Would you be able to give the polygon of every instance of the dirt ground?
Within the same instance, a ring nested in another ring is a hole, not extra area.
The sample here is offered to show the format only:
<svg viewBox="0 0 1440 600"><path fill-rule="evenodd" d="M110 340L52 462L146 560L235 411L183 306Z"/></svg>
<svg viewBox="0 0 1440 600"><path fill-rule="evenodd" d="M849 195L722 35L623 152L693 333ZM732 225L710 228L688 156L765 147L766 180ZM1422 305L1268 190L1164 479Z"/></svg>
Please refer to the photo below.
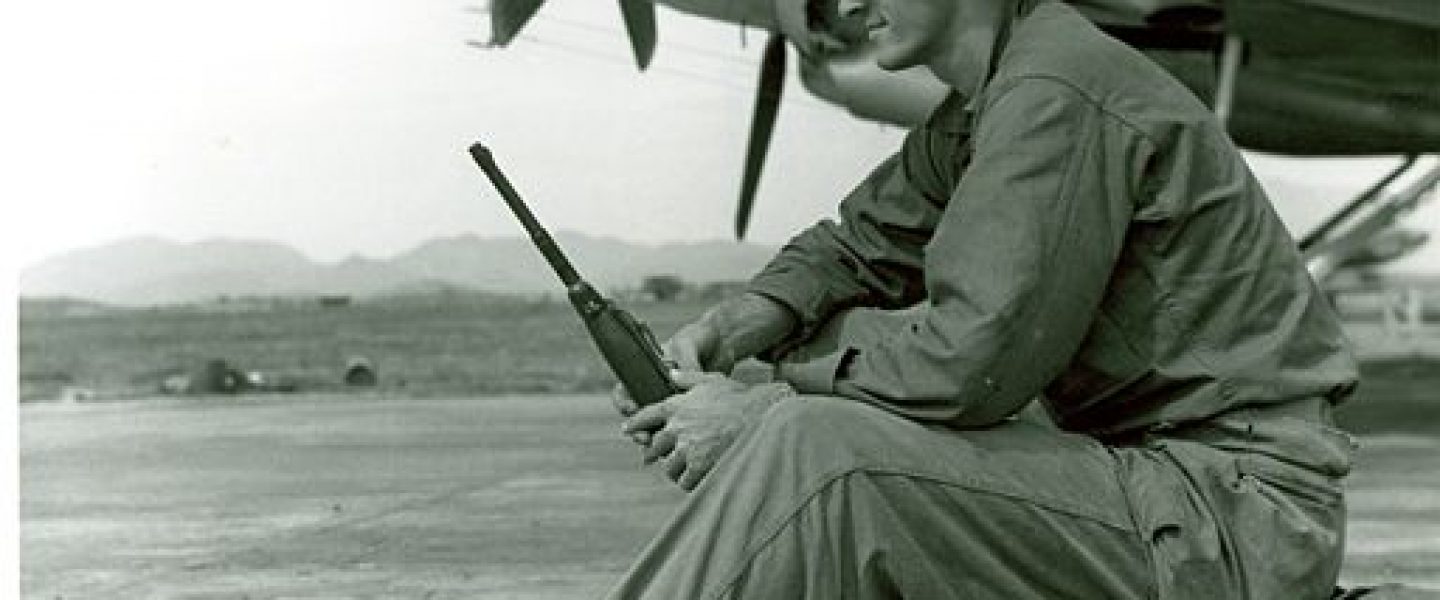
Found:
<svg viewBox="0 0 1440 600"><path fill-rule="evenodd" d="M608 587L683 495L653 472L641 470L634 449L619 437L605 398L592 395L430 399L332 395L150 400L126 403L25 405L19 409L21 474L21 585L26 598L508 598L529 600L596 597ZM1352 584L1398 581L1440 588L1440 436L1432 427L1365 433L1358 472L1349 480L1352 514L1344 580Z"/></svg>
<svg viewBox="0 0 1440 600"><path fill-rule="evenodd" d="M170 401L68 406L24 406L21 411L21 562L23 595L35 598L569 598L593 596L602 591L682 494L640 469L600 397L513 397L476 400L293 396L202 401Z"/></svg>

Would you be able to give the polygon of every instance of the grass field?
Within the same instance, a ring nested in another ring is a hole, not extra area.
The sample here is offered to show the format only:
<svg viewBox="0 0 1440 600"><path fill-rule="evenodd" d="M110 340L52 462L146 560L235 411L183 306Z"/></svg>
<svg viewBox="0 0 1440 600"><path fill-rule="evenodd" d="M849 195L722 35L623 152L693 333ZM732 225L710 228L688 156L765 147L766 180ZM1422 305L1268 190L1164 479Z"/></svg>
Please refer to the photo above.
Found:
<svg viewBox="0 0 1440 600"><path fill-rule="evenodd" d="M26 598L507 598L530 600L593 597L607 587L684 495L657 475L640 469L633 447L620 438L603 392L611 382L566 304L514 299L456 300L328 307L293 305L263 312L176 308L65 316L22 312L20 438L21 587ZM1440 383L1440 363L1422 351L1438 340L1425 339L1373 356L1359 397L1339 417L1362 441L1356 472L1348 481L1351 515L1344 581L1352 584L1397 581L1440 588ZM243 368L282 374L302 383L302 393L185 397L158 397L154 391L163 375L213 357ZM350 355L366 355L380 368L380 386L360 393L342 388L338 369ZM635 305L662 337L702 309L694 303ZM92 403L49 403L65 386L93 389Z"/></svg>
<svg viewBox="0 0 1440 600"><path fill-rule="evenodd" d="M614 380L593 349L576 314L564 300L458 295L420 296L331 307L299 302L271 305L216 305L99 311L93 314L65 315L21 303L19 326L19 365L21 401L54 401L64 389L82 389L97 400L154 396L166 376L189 371L209 360L222 360L242 371L257 371L296 383L302 391L334 391L342 388L342 369L351 357L366 357L379 373L378 391L423 396L465 394L588 392L608 389ZM676 303L641 302L627 306L650 324L658 336L665 336L704 310L702 300Z"/></svg>

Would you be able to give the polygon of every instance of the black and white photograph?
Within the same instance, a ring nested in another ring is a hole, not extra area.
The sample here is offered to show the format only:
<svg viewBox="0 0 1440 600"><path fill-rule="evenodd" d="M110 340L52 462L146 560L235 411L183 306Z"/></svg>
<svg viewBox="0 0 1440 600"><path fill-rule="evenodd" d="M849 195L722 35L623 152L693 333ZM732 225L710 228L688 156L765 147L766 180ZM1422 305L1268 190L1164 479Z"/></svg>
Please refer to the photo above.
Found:
<svg viewBox="0 0 1440 600"><path fill-rule="evenodd" d="M3 424L0 596L42 600L131 599L865 600L876 599L1440 600L1440 16L1436 0L326 0L31 2L9 4L0 19L7 256L14 298L4 319L13 412Z"/></svg>

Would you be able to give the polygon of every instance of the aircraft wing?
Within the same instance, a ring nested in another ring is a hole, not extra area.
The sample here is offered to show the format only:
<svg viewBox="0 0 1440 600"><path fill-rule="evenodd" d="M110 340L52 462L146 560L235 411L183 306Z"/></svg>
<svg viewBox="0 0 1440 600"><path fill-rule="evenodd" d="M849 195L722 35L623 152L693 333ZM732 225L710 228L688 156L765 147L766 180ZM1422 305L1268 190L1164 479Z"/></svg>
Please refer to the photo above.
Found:
<svg viewBox="0 0 1440 600"><path fill-rule="evenodd" d="M1224 112L1228 130L1240 146L1261 151L1308 156L1413 155L1440 151L1440 0L1066 0L1103 29L1145 53L1202 98L1220 103L1221 91L1233 92ZM813 95L844 107L861 118L904 126L920 122L949 89L921 68L893 74L879 70L859 46L840 52L818 50L809 28L796 0L620 0L638 64L644 69L655 41L653 18L636 5L656 3L699 16L788 34L798 53L801 81ZM770 43L762 68L737 215L737 230L742 236L754 199L786 66L778 43ZM503 45L522 27L544 0L491 0L493 42ZM1235 49L1233 69L1217 70L1229 49Z"/></svg>
<svg viewBox="0 0 1440 600"><path fill-rule="evenodd" d="M1236 33L1274 52L1289 56L1328 57L1339 55L1357 59L1391 58L1406 60L1440 61L1440 5L1433 0L1250 0L1229 3L1226 8L1226 26L1228 31Z"/></svg>

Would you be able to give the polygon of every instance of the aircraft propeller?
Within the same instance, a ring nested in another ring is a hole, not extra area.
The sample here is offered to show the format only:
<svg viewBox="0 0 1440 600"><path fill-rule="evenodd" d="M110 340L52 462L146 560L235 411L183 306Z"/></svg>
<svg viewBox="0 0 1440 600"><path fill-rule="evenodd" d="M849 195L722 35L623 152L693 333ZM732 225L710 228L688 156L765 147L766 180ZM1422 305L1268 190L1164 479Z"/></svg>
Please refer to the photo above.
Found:
<svg viewBox="0 0 1440 600"><path fill-rule="evenodd" d="M619 0L622 16L632 48L638 68L643 71L648 67L653 56L657 38L655 10L655 4L650 0Z"/></svg>
<svg viewBox="0 0 1440 600"><path fill-rule="evenodd" d="M506 46L538 10L545 0L491 0L489 9L491 28L491 36L488 44L492 46Z"/></svg>
<svg viewBox="0 0 1440 600"><path fill-rule="evenodd" d="M763 52L752 119L735 219L735 233L737 239L743 239L746 233L761 173L764 165L783 92L786 63L786 44L784 36L774 32L769 38Z"/></svg>
<svg viewBox="0 0 1440 600"><path fill-rule="evenodd" d="M735 220L736 239L744 239L759 182L770 143L782 95L786 70L786 42L783 34L771 33L763 52ZM645 70L651 62L658 39L654 0L617 0L637 66L641 70ZM540 9L545 0L490 0L489 8L491 28L490 40L482 46L506 46Z"/></svg>
<svg viewBox="0 0 1440 600"><path fill-rule="evenodd" d="M642 71L649 67L657 41L657 32L654 3L650 0L619 0L619 5L637 66ZM487 46L507 46L538 10L545 0L490 0L491 36Z"/></svg>

